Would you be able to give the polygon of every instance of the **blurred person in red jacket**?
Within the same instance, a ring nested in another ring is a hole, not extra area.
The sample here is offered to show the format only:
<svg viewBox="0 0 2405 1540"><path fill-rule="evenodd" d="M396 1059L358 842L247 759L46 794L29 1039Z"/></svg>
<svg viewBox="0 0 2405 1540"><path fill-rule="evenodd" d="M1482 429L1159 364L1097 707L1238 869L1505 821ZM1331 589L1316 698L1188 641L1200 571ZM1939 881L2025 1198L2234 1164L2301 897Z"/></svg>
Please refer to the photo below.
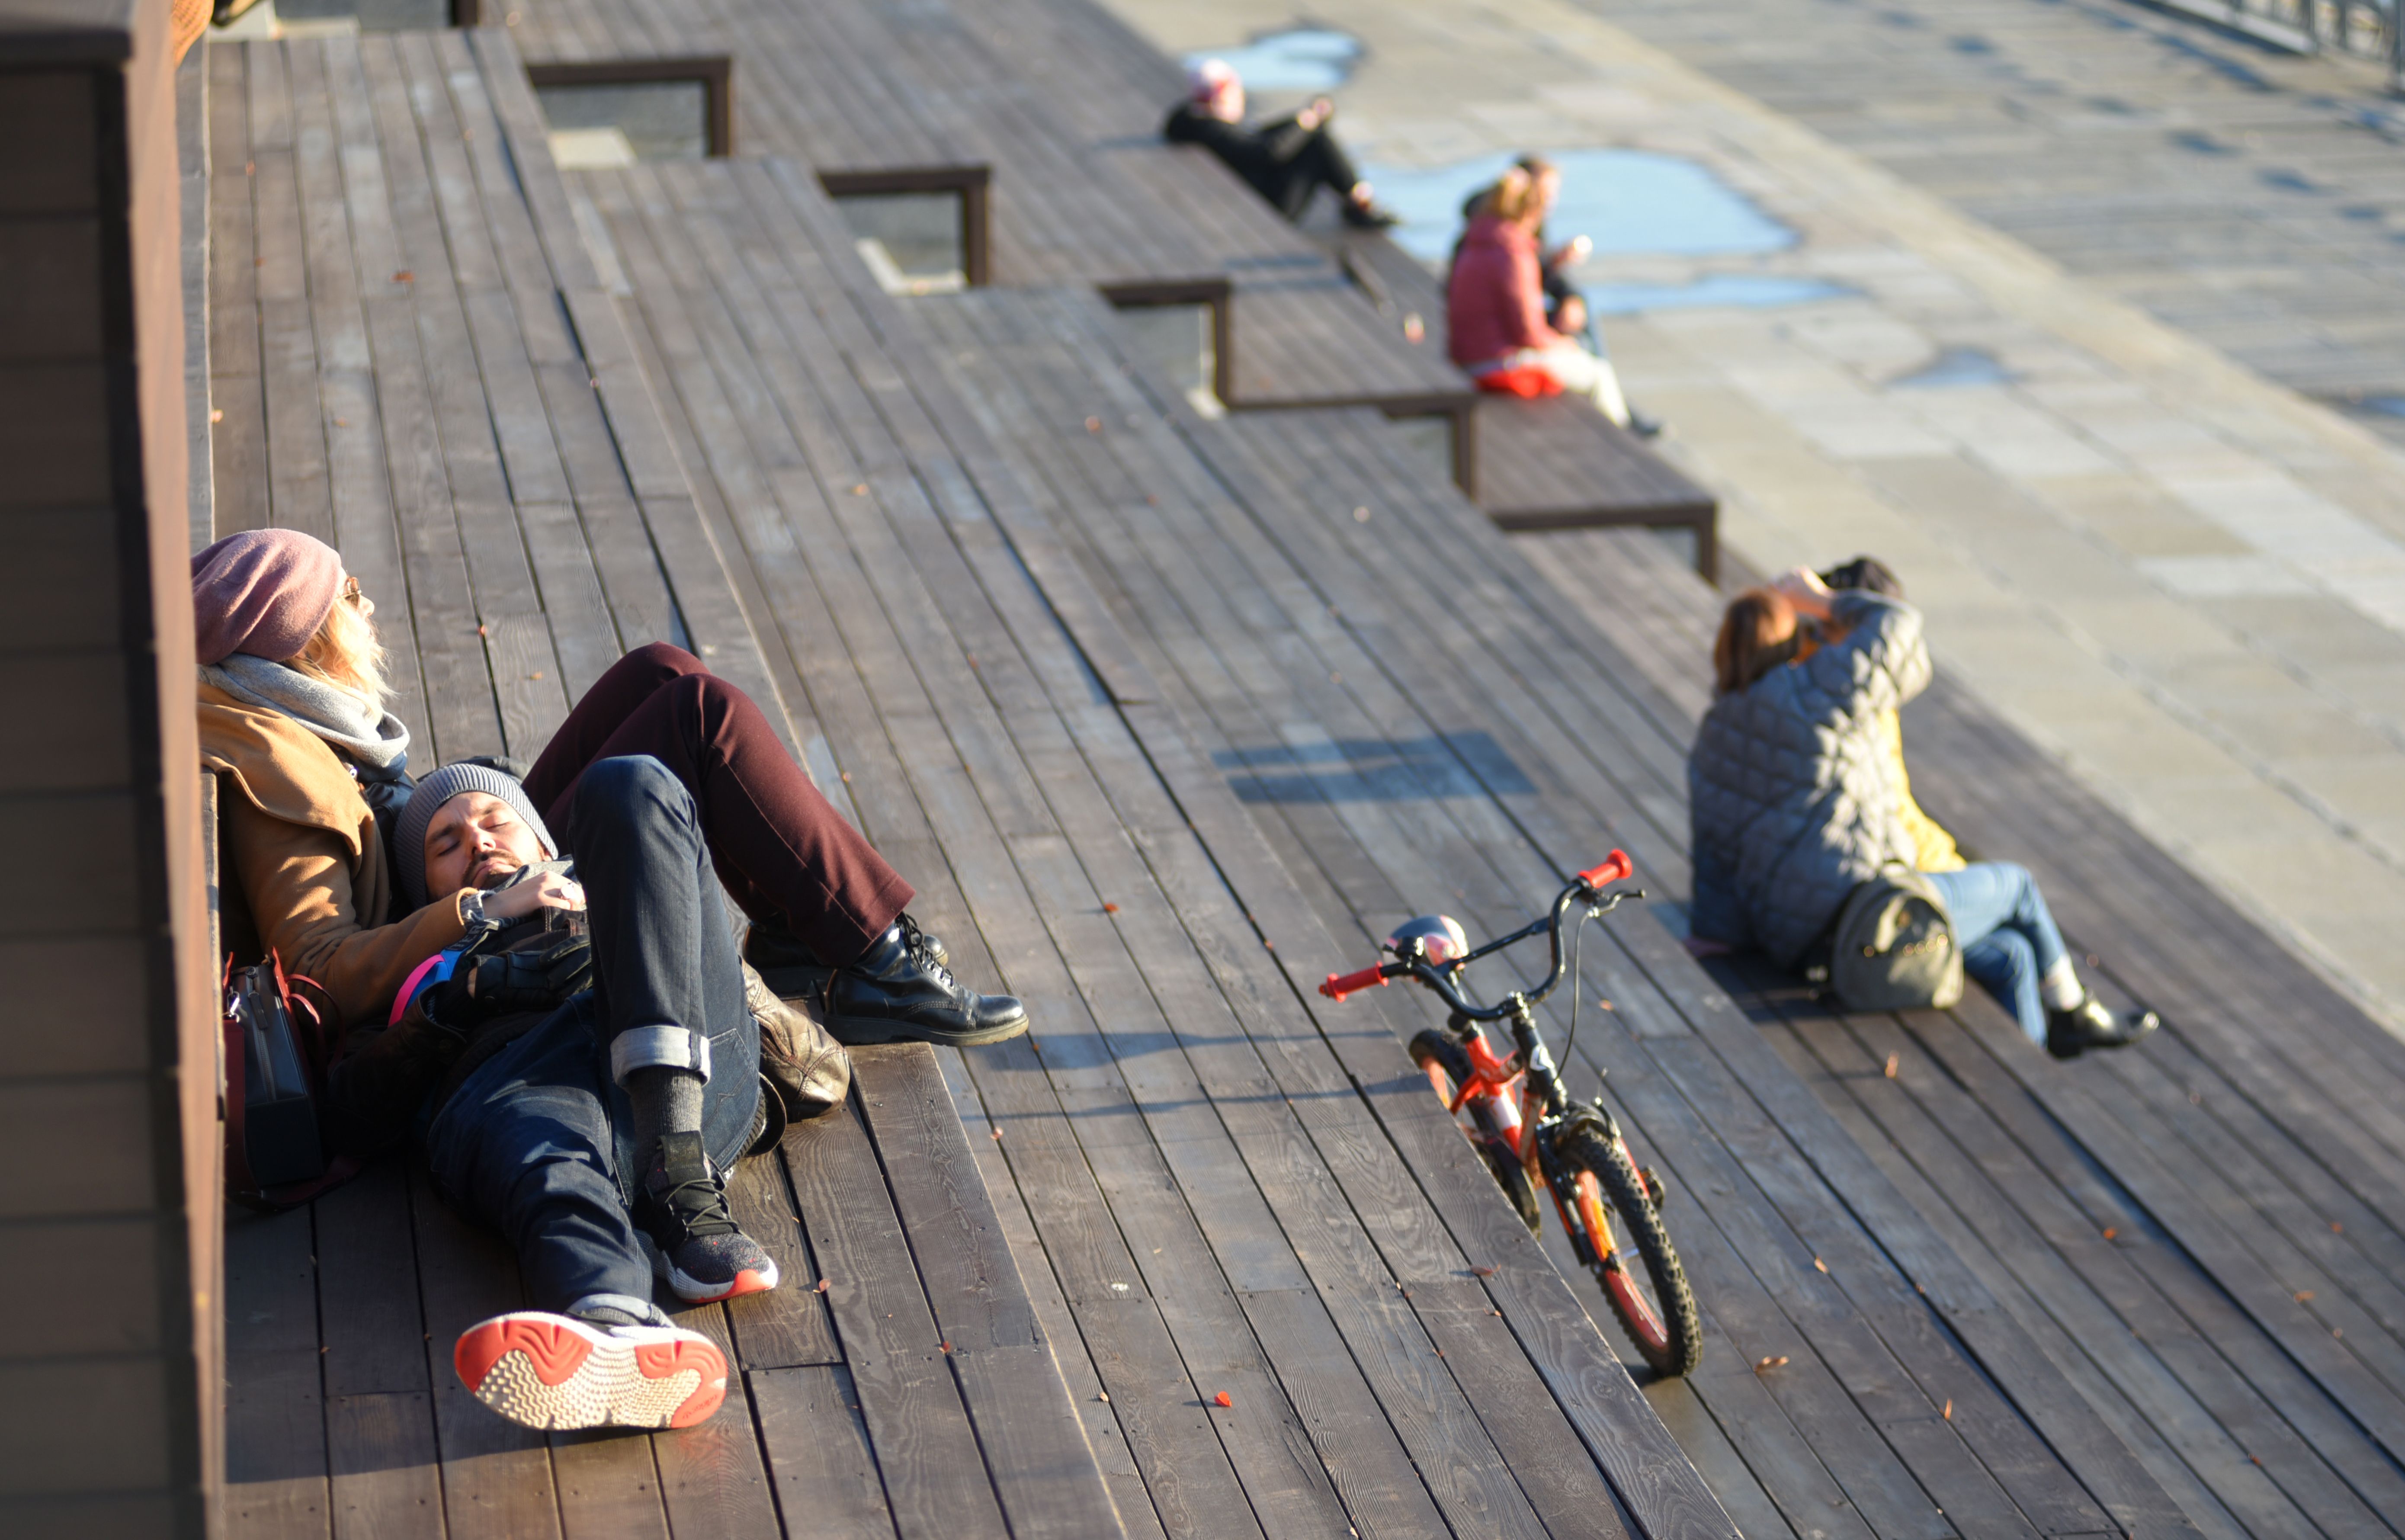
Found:
<svg viewBox="0 0 2405 1540"><path fill-rule="evenodd" d="M1615 425L1632 427L1632 416L1610 361L1577 340L1586 319L1584 304L1573 293L1563 298L1549 317L1546 272L1540 233L1558 185L1558 172L1532 156L1510 167L1478 204L1455 255L1448 285L1449 356L1484 389L1533 397L1567 392L1585 396ZM1587 248L1582 239L1557 254L1555 266L1576 261Z"/></svg>

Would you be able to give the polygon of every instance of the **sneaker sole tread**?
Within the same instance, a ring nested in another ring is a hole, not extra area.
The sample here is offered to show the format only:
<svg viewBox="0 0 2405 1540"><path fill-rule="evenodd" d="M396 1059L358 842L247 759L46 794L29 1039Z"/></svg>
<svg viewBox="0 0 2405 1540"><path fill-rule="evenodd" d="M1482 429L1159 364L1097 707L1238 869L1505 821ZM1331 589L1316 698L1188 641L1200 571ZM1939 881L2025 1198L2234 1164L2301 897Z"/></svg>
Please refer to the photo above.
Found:
<svg viewBox="0 0 2405 1540"><path fill-rule="evenodd" d="M641 1339L630 1339L562 1317L527 1313L489 1320L462 1335L455 1350L455 1368L477 1400L515 1423L547 1432L608 1427L659 1429L691 1427L713 1415L724 1399L728 1369L724 1355L706 1336L679 1329L647 1328Z"/></svg>

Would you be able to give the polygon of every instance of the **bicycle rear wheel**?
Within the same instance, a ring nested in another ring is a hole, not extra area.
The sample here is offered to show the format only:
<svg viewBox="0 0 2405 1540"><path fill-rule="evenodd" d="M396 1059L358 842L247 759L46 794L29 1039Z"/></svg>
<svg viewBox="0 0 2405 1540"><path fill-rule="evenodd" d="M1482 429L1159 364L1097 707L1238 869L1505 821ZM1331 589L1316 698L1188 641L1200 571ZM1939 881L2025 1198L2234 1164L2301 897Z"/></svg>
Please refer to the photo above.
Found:
<svg viewBox="0 0 2405 1540"><path fill-rule="evenodd" d="M1527 1228L1534 1234L1541 1227L1541 1212L1534 1187L1521 1160L1495 1118L1486 1098L1474 1098L1463 1105L1456 1116L1465 1136L1480 1154ZM1428 1077L1442 1103L1450 1109L1459 1087L1473 1077L1467 1052L1449 1036L1430 1028L1413 1037L1407 1051Z"/></svg>
<svg viewBox="0 0 2405 1540"><path fill-rule="evenodd" d="M1574 1117L1553 1135L1554 1199L1574 1241L1639 1355L1658 1374L1675 1378L1694 1372L1701 1358L1701 1323L1694 1297L1652 1195L1621 1138L1601 1121L1591 1114ZM1613 1212L1643 1268L1641 1279L1614 1238Z"/></svg>

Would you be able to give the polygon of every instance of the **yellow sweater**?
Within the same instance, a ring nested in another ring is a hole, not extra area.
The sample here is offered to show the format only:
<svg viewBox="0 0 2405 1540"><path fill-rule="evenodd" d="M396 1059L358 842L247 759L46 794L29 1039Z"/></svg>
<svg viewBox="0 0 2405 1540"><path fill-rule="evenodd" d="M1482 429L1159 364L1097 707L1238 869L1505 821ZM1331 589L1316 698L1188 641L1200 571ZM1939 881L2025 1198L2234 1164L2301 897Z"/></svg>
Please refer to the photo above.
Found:
<svg viewBox="0 0 2405 1540"><path fill-rule="evenodd" d="M1892 710L1882 713L1881 726L1885 747L1899 792L1903 820L1917 853L1916 866L1923 872L1961 870L1967 865L1951 835L1920 810L1911 792L1904 757L1899 713Z"/></svg>

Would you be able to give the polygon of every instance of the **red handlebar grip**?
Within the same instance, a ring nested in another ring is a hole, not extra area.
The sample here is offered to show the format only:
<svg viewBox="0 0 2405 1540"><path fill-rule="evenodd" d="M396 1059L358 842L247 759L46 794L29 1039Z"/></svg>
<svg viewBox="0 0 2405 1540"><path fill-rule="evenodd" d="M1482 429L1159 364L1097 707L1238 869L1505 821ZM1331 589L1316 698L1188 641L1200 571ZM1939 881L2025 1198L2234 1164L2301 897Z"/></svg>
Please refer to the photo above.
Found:
<svg viewBox="0 0 2405 1540"><path fill-rule="evenodd" d="M1590 869L1579 873L1580 880L1591 888L1598 889L1609 884L1624 881L1632 874L1633 865L1624 851L1614 849L1604 862Z"/></svg>
<svg viewBox="0 0 2405 1540"><path fill-rule="evenodd" d="M1322 995L1333 1000L1341 1001L1348 995L1374 986L1382 986L1388 982L1384 972L1384 965L1374 965L1346 975L1329 974L1318 990Z"/></svg>

